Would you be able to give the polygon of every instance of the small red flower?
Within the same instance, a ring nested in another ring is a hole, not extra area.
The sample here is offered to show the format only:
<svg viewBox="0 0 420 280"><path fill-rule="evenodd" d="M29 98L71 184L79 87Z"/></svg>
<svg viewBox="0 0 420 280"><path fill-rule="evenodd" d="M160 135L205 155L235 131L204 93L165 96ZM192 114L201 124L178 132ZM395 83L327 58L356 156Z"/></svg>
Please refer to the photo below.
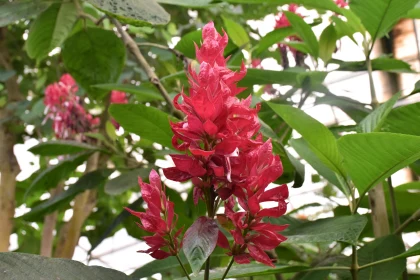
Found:
<svg viewBox="0 0 420 280"><path fill-rule="evenodd" d="M137 212L127 208L124 208L129 212L140 219L139 227L144 230L155 234L152 236L147 236L143 238L146 244L151 247L147 250L138 251L140 252L149 254L156 259L163 259L169 256L175 255L179 252L180 245L178 238L183 229L175 231L176 221L176 216L174 212L174 203L168 200L166 197L165 191L162 187L160 177L156 171L152 170L149 176L150 184L144 183L139 177L139 183L142 197L147 206L146 212Z"/></svg>
<svg viewBox="0 0 420 280"><path fill-rule="evenodd" d="M127 104L128 102L128 100L125 92L124 92L113 90L112 92L111 90L110 103L113 104ZM116 120L112 118L112 119L110 120L116 129L119 129L120 125Z"/></svg>
<svg viewBox="0 0 420 280"><path fill-rule="evenodd" d="M93 118L82 106L79 98L76 94L78 88L73 78L68 74L64 74L58 83L51 84L46 88L45 93L44 104L46 105L47 113L46 119L47 118L53 119L53 127L56 137L60 139L76 139L80 138L84 140L82 133L92 131L94 127L99 124L99 118Z"/></svg>
<svg viewBox="0 0 420 280"><path fill-rule="evenodd" d="M335 0L335 4L336 3L338 7L343 8L347 7L348 5L348 3L344 0Z"/></svg>

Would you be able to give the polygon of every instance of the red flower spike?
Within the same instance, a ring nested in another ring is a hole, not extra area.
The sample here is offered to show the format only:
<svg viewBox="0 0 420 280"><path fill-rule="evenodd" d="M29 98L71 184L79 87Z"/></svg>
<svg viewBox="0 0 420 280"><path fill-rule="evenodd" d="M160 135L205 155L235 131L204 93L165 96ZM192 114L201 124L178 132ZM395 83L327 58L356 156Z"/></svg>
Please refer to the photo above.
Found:
<svg viewBox="0 0 420 280"><path fill-rule="evenodd" d="M154 234L153 236L147 236L143 238L146 243L150 248L141 252L151 254L149 255L156 259L163 259L178 253L181 244L178 241L178 237L182 231L182 229L176 231L174 237L172 232L175 230L176 222L176 216L174 212L174 203L168 200L167 199L162 186L159 174L154 170L152 170L149 176L150 184L144 183L139 177L139 183L143 199L147 206L146 212L137 212L127 208L125 209L140 219L139 227Z"/></svg>
<svg viewBox="0 0 420 280"><path fill-rule="evenodd" d="M257 246L252 245L248 245L249 255L257 261L272 267L274 267L274 265L268 255L262 249Z"/></svg>
<svg viewBox="0 0 420 280"><path fill-rule="evenodd" d="M99 125L99 118L94 118L88 113L84 109L79 98L76 94L78 87L73 78L68 74L64 74L58 83L51 84L46 88L44 101L47 111L46 119L51 119L53 122L53 129L57 139L68 139L86 141L85 137L82 134L86 132L91 132L95 127Z"/></svg>
<svg viewBox="0 0 420 280"><path fill-rule="evenodd" d="M111 90L110 103L113 104L127 104L128 102L128 100L125 92L124 92L113 90L112 92ZM119 123L114 119L112 117L111 122L117 130L120 126Z"/></svg>

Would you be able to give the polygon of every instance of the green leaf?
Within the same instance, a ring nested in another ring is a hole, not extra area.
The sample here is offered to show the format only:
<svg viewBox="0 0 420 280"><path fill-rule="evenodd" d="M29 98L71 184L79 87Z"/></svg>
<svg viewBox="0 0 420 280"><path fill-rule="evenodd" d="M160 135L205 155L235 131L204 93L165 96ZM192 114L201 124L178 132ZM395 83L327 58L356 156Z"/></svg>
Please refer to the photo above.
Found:
<svg viewBox="0 0 420 280"><path fill-rule="evenodd" d="M126 51L123 42L117 37L113 31L96 28L92 28L88 27L83 29L66 40L62 53L63 61L68 71L79 84L87 91L95 96L102 95L105 91L96 89L96 90L91 89L90 86L103 83L112 83L117 81L120 75L125 62Z"/></svg>
<svg viewBox="0 0 420 280"><path fill-rule="evenodd" d="M87 0L89 2L105 12L110 15L118 19L119 21L136 26L153 25L160 25L167 24L170 19L170 15L154 0L127 0L123 1L113 0L109 0L105 1L101 0Z"/></svg>
<svg viewBox="0 0 420 280"><path fill-rule="evenodd" d="M93 279L110 280L129 280L131 278L121 272L114 270L98 266L86 266L79 262L66 259L49 258L30 254L6 252L7 253L0 253L0 270L4 279L19 279L32 280L49 279L74 280L76 275L78 280L89 280Z"/></svg>
<svg viewBox="0 0 420 280"><path fill-rule="evenodd" d="M110 140L111 139L112 141L116 141L118 137L116 133L116 129L112 123L111 121L106 121L105 126L106 133Z"/></svg>
<svg viewBox="0 0 420 280"><path fill-rule="evenodd" d="M338 147L344 159L344 165L359 192L360 197L380 182L402 168L407 166L416 160L420 158L420 137L416 136L388 133L374 133L346 135L338 140Z"/></svg>
<svg viewBox="0 0 420 280"><path fill-rule="evenodd" d="M51 188L56 187L58 183L62 180L67 178L76 168L89 158L93 151L85 152L86 153L77 154L62 160L56 165L50 166L39 174L32 183L29 187L25 194L26 197L30 192L37 190L47 190Z"/></svg>
<svg viewBox="0 0 420 280"><path fill-rule="evenodd" d="M198 45L200 45L200 43L202 39L202 30L197 30L188 33L184 35L174 48L176 50L180 52L189 58L195 58L195 47L194 43Z"/></svg>
<svg viewBox="0 0 420 280"><path fill-rule="evenodd" d="M112 179L107 182L105 186L105 193L114 196L119 195L136 186L138 187L138 179L139 177L145 180L148 178L151 168L151 167L140 168L136 169L123 173L119 176Z"/></svg>
<svg viewBox="0 0 420 280"><path fill-rule="evenodd" d="M324 164L336 173L337 173L344 177L345 172L342 166L342 158L338 150L336 140L332 133L322 124L305 113L301 110L287 105L281 105L272 103L268 103L275 113L281 117L285 122L299 133L301 134L311 149Z"/></svg>
<svg viewBox="0 0 420 280"><path fill-rule="evenodd" d="M249 45L250 41L249 35L248 34L244 28L238 23L224 16L222 16L225 28L230 40L232 40L233 43L240 48L245 48Z"/></svg>
<svg viewBox="0 0 420 280"><path fill-rule="evenodd" d="M370 242L357 251L358 262L359 266L365 265L377 261L395 256L404 251L404 245L399 237L393 235L389 235ZM366 268L358 272L358 279L380 280L389 279L398 279L406 267L405 260L396 260L387 262ZM350 272L345 272L344 270L338 272L340 279L347 280L352 279ZM351 256L341 262L345 265L351 265Z"/></svg>
<svg viewBox="0 0 420 280"><path fill-rule="evenodd" d="M339 188L344 193L346 193L342 187L338 179L336 174L323 163L310 148L306 141L302 138L297 139L290 139L290 144L301 157L303 159L315 169L319 175L323 177L331 183Z"/></svg>
<svg viewBox="0 0 420 280"><path fill-rule="evenodd" d="M359 127L361 131L361 132L365 133L376 132L380 131L380 130L386 119L386 118L391 111L396 102L400 96L399 92L398 94L396 94L390 99L372 112L364 119L359 123Z"/></svg>
<svg viewBox="0 0 420 280"><path fill-rule="evenodd" d="M110 107L109 112L122 127L129 132L135 133L143 138L157 143L167 147L172 147L172 141L171 141L173 134L169 124L169 115L162 111L156 108L147 106L140 104L112 104Z"/></svg>
<svg viewBox="0 0 420 280"><path fill-rule="evenodd" d="M153 275L153 274L160 273L164 275L166 273L180 268L180 264L175 256L172 256L162 260L154 260L144 265L133 272L130 276L130 277L140 279L140 278L149 277ZM185 258L185 256L184 255L181 259L183 263L184 266L188 264L188 262Z"/></svg>
<svg viewBox="0 0 420 280"><path fill-rule="evenodd" d="M73 2L69 2L67 3L54 3L46 10L41 14L40 14L32 25L29 32L28 38L26 42L26 47L29 57L39 60L45 58L55 47L59 47L64 41L70 33L73 26L77 19L77 11Z"/></svg>
<svg viewBox="0 0 420 280"><path fill-rule="evenodd" d="M208 7L210 2L212 2L212 0L155 0L159 3L163 4L167 4L181 6L186 7L199 8Z"/></svg>
<svg viewBox="0 0 420 280"><path fill-rule="evenodd" d="M103 84L93 85L92 88L96 88L105 90L109 91L116 90L128 93L135 95L137 100L141 102L146 102L159 100L160 101L164 100L160 93L152 85L145 83L140 84L142 85L120 84Z"/></svg>
<svg viewBox="0 0 420 280"><path fill-rule="evenodd" d="M408 11L414 7L418 0L407 0L403 1L395 0L371 0L367 1L363 0L352 0L350 3L350 8L361 20L363 24L372 37L372 42L379 38L380 38L387 34L388 32L397 21L406 15Z"/></svg>
<svg viewBox="0 0 420 280"><path fill-rule="evenodd" d="M384 71L394 73L415 73L411 68L410 64L404 61L392 58L386 57L379 57L381 58L376 58L372 60L372 71ZM366 61L350 61L346 62L334 59L330 62L340 65L337 71L367 71Z"/></svg>
<svg viewBox="0 0 420 280"><path fill-rule="evenodd" d="M332 58L332 55L336 49L336 45L338 38L337 33L333 25L331 24L326 28L325 28L321 34L319 44L319 55L322 60L326 63Z"/></svg>
<svg viewBox="0 0 420 280"><path fill-rule="evenodd" d="M304 222L297 225L292 225L282 233L288 238L286 242L291 243L305 243L328 242L340 241L352 244L356 244L360 234L366 225L367 221L366 216L354 215L349 216L345 216L322 219L314 221Z"/></svg>
<svg viewBox="0 0 420 280"><path fill-rule="evenodd" d="M288 27L284 28L279 28L272 31L268 33L263 37L261 39L255 47L253 53L257 56L258 56L263 52L273 45L284 40L285 38L294 34L295 32L293 28L291 27Z"/></svg>
<svg viewBox="0 0 420 280"><path fill-rule="evenodd" d="M254 276L269 275L285 273L297 272L310 268L302 265L282 265L276 264L273 268L266 265L255 263L250 263L252 264L233 265L229 271L226 279L233 278L237 278ZM226 268L214 269L210 274L209 280L221 280ZM196 276L191 277L191 280L202 280L205 273L201 272ZM176 279L179 280L186 280L187 278Z"/></svg>
<svg viewBox="0 0 420 280"><path fill-rule="evenodd" d="M404 106L393 109L389 114L386 119L382 127L381 131L405 134L415 135L420 136L420 125L419 127L420 119L420 102Z"/></svg>
<svg viewBox="0 0 420 280"><path fill-rule="evenodd" d="M326 104L337 107L345 113L357 123L361 121L369 114L370 110L365 107L365 105L356 100L347 97L341 96L337 96L331 93L322 97L317 97L315 103L316 104Z"/></svg>
<svg viewBox="0 0 420 280"><path fill-rule="evenodd" d="M302 82L306 77L310 78L311 82L313 85L322 83L326 77L328 73L320 71L312 71L308 72L301 68L290 68L286 70L280 71L257 69L251 68L247 69L247 73L245 77L238 83L239 86L248 87L255 85L275 84L296 86L297 87L302 87Z"/></svg>
<svg viewBox="0 0 420 280"><path fill-rule="evenodd" d="M287 18L290 22L293 28L297 34L309 48L309 52L312 56L317 57L319 56L319 46L318 41L310 25L307 24L300 16L290 12L284 12Z"/></svg>
<svg viewBox="0 0 420 280"><path fill-rule="evenodd" d="M13 77L16 73L16 71L14 70L6 70L0 69L0 82L6 82L9 78Z"/></svg>
<svg viewBox="0 0 420 280"><path fill-rule="evenodd" d="M420 255L420 242L417 243L405 252L397 256L396 258L407 258L412 256L416 256Z"/></svg>
<svg viewBox="0 0 420 280"><path fill-rule="evenodd" d="M305 7L319 9L328 10L333 11L337 13L341 13L341 9L331 0L315 0L317 1L311 0L225 0L226 2L233 3L259 4L278 4L276 5L292 4L294 3L300 5L304 5Z"/></svg>
<svg viewBox="0 0 420 280"><path fill-rule="evenodd" d="M42 142L28 150L34 154L44 156L56 156L60 155L73 154L85 151L95 151L99 149L99 148L91 145L76 141L68 140L56 140L52 141Z"/></svg>
<svg viewBox="0 0 420 280"><path fill-rule="evenodd" d="M95 188L99 188L103 186L108 177L112 172L112 170L104 169L106 170L97 170L84 174L75 184L71 185L68 189L61 193L37 205L31 209L32 210L21 217L25 220L30 221L38 219L43 216L56 210L63 204L68 203L77 195L87 190Z"/></svg>
<svg viewBox="0 0 420 280"><path fill-rule="evenodd" d="M190 264L193 273L196 274L198 273L204 263L213 251L215 247L217 242L219 229L215 220L214 219L202 216L196 220L193 224L185 233L183 240L183 251L186 257Z"/></svg>
<svg viewBox="0 0 420 280"><path fill-rule="evenodd" d="M24 0L16 1L16 0L12 2L8 1L3 1L0 5L0 27L8 25L25 18L29 18L37 15L44 11L53 1L42 1Z"/></svg>

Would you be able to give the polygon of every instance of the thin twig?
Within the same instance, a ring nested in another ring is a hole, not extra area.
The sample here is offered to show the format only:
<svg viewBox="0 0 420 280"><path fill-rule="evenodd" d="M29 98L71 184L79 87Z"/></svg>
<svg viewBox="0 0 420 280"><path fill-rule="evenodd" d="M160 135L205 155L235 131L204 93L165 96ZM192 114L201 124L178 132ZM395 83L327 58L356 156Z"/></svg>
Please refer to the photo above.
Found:
<svg viewBox="0 0 420 280"><path fill-rule="evenodd" d="M394 230L395 232L400 225L400 221L397 207L396 202L394 190L391 177L388 177L387 181L388 183L390 197L392 212L393 218L393 222Z"/></svg>
<svg viewBox="0 0 420 280"><path fill-rule="evenodd" d="M419 209L409 218L400 226L394 231L394 234L401 234L403 231L411 222L416 221L420 219L420 209Z"/></svg>
<svg viewBox="0 0 420 280"><path fill-rule="evenodd" d="M178 255L177 253L176 255L175 255L178 261L186 276L188 280L192 280L191 279L186 269Z"/></svg>
<svg viewBox="0 0 420 280"><path fill-rule="evenodd" d="M354 245L352 247L352 263L351 268L352 280L358 280L358 273L359 269L357 255L357 247L358 246Z"/></svg>
<svg viewBox="0 0 420 280"><path fill-rule="evenodd" d="M141 42L143 43L138 43L136 44L140 47L144 46L147 47L155 47L161 49L166 50L173 53L177 58L183 61L184 66L184 70L187 74L188 72L188 68L190 63L190 59L186 57L183 53L177 50L164 45L153 43L145 42Z"/></svg>
<svg viewBox="0 0 420 280"><path fill-rule="evenodd" d="M111 20L116 27L122 38L127 47L130 51L135 57L137 61L140 65L145 71L151 82L159 91L167 103L170 108L171 112L173 112L178 117L183 118L183 114L176 110L168 93L162 84L154 71L140 51L136 43L131 37L123 28L120 22L114 18L111 18Z"/></svg>

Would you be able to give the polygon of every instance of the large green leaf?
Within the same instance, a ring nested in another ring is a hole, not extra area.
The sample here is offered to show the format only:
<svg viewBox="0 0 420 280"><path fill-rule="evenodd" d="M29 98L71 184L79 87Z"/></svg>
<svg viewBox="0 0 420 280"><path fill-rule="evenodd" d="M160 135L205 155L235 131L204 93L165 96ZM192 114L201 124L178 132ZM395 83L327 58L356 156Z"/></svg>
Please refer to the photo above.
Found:
<svg viewBox="0 0 420 280"><path fill-rule="evenodd" d="M364 134L360 134L346 135L338 140L338 147L344 159L344 165L358 190L361 197L368 191L377 184L397 171L407 166L416 160L420 158L420 137L408 135L388 133L368 133Z"/></svg>
<svg viewBox="0 0 420 280"><path fill-rule="evenodd" d="M332 55L336 49L336 46L338 38L337 33L333 25L332 24L325 28L321 34L319 42L319 55L322 60L326 63L332 58Z"/></svg>
<svg viewBox="0 0 420 280"><path fill-rule="evenodd" d="M53 4L41 14L40 14L32 25L29 32L28 38L26 42L26 47L28 54L31 58L35 58L39 60L47 56L49 52L55 48L60 46L70 33L73 26L77 19L77 11L73 2L67 2L65 3L57 3Z"/></svg>
<svg viewBox="0 0 420 280"><path fill-rule="evenodd" d="M50 258L37 255L7 252L8 253L0 253L0 275L2 279L27 280L53 279L68 280L72 280L76 279L81 280L89 280L93 279L108 280L129 280L131 278L121 272L114 270L98 266L86 266L79 262L66 259L62 259Z"/></svg>
<svg viewBox="0 0 420 280"><path fill-rule="evenodd" d="M3 1L0 5L0 27L2 27L15 22L16 21L38 15L40 13L44 11L53 1L45 1L23 0L16 0L11 2L9 1Z"/></svg>
<svg viewBox="0 0 420 280"><path fill-rule="evenodd" d="M338 150L336 140L332 133L322 124L305 113L301 110L288 105L281 105L272 103L268 103L275 113L279 115L285 122L299 133L301 134L311 149L324 164L332 170L344 178L345 171L342 165L342 158Z"/></svg>
<svg viewBox="0 0 420 280"><path fill-rule="evenodd" d="M387 117L382 127L382 131L405 134L415 135L420 136L420 113L419 115L420 109L420 102L396 108L391 111Z"/></svg>
<svg viewBox="0 0 420 280"><path fill-rule="evenodd" d="M370 242L357 251L358 263L361 266L390 257L393 257L404 251L404 245L399 237L393 235L389 235ZM366 268L358 272L358 279L380 280L389 279L398 279L401 275L405 268L405 260L396 260L389 262L387 262ZM344 270L338 272L340 279L347 280L352 279L350 272L345 272ZM351 266L351 256L339 264Z"/></svg>
<svg viewBox="0 0 420 280"><path fill-rule="evenodd" d="M125 47L121 39L117 37L113 31L96 28L88 28L83 29L66 40L62 53L63 61L68 71L83 88L90 93L97 95L107 91L97 90L92 90L89 86L105 83L112 83L117 81L124 65L126 52Z"/></svg>
<svg viewBox="0 0 420 280"><path fill-rule="evenodd" d="M151 85L146 83L142 83L141 85L121 84L102 84L94 85L91 87L109 91L116 90L128 93L135 95L137 100L141 102L146 102L159 100L162 101L164 100L161 94L157 91L155 87Z"/></svg>
<svg viewBox="0 0 420 280"><path fill-rule="evenodd" d="M384 123L386 118L391 111L393 107L398 99L400 95L401 94L395 94L392 98L369 114L368 116L359 123L359 128L361 132L365 133L376 132L380 131L381 128Z"/></svg>
<svg viewBox="0 0 420 280"><path fill-rule="evenodd" d="M180 52L186 56L187 57L191 58L195 58L195 44L200 45L200 43L202 39L202 30L197 30L188 33L184 35L174 48L176 50Z"/></svg>
<svg viewBox="0 0 420 280"><path fill-rule="evenodd" d="M88 157L94 152L90 151L85 153L77 154L62 160L56 165L50 166L39 174L32 183L26 191L25 196L29 193L36 190L47 190L51 188L56 187L58 183L62 180L66 179L78 166L88 159Z"/></svg>
<svg viewBox="0 0 420 280"><path fill-rule="evenodd" d="M287 27L285 28L279 28L272 31L268 33L263 37L262 37L258 43L254 48L253 55L254 53L257 57L258 56L263 52L273 45L284 40L287 37L293 35L295 31L294 31L292 27Z"/></svg>
<svg viewBox="0 0 420 280"><path fill-rule="evenodd" d="M225 0L225 2L234 3L260 4L278 4L276 5L292 4L294 3L299 5L303 5L309 8L314 8L318 9L329 10L339 13L341 13L341 9L331 0L315 0L317 1L311 0Z"/></svg>
<svg viewBox="0 0 420 280"><path fill-rule="evenodd" d="M123 193L129 189L134 188L132 187L138 186L138 179L139 177L144 180L148 178L151 168L149 167L145 167L136 169L123 173L119 176L112 179L107 182L105 186L105 192L110 195L118 195Z"/></svg>
<svg viewBox="0 0 420 280"><path fill-rule="evenodd" d="M62 204L70 202L76 195L90 189L97 188L103 186L108 177L112 172L112 170L104 169L106 170L97 170L84 174L75 184L71 185L68 189L61 193L41 203L36 205L31 211L22 216L22 218L29 221L36 220L48 213L50 213L58 209Z"/></svg>
<svg viewBox="0 0 420 280"><path fill-rule="evenodd" d="M255 263L250 263L252 264L233 265L229 271L228 276L227 274L226 279L235 278L248 277L253 276L270 275L277 274L294 272L298 272L310 268L302 265L280 265L278 264L274 267L270 267L266 265ZM209 280L221 280L226 268L214 269L210 274ZM190 280L202 280L205 273L201 272L196 276L192 276ZM184 277L176 280L185 280L188 278Z"/></svg>
<svg viewBox="0 0 420 280"><path fill-rule="evenodd" d="M331 94L321 97L317 97L314 104L326 104L337 107L345 113L357 123L361 121L369 114L370 110L366 108L366 106L358 101L347 97L342 96L338 96Z"/></svg>
<svg viewBox="0 0 420 280"><path fill-rule="evenodd" d="M350 3L350 8L361 20L363 24L372 37L373 41L384 36L400 18L404 17L410 9L412 9L419 0L406 0L402 1L396 0L352 0Z"/></svg>
<svg viewBox="0 0 420 280"><path fill-rule="evenodd" d="M318 41L310 25L309 25L298 15L294 13L290 12L283 12L286 14L287 18L292 26L294 30L297 34L303 41L308 47L309 52L312 56L317 57L319 56L319 46Z"/></svg>
<svg viewBox="0 0 420 280"><path fill-rule="evenodd" d="M297 139L291 139L290 144L301 157L303 159L309 164L323 177L331 183L339 188L345 193L346 193L342 187L338 179L336 174L323 163L310 148L306 141L302 138Z"/></svg>
<svg viewBox="0 0 420 280"><path fill-rule="evenodd" d="M302 87L302 82L306 77L310 78L311 84L321 84L327 76L328 72L316 71L312 71L308 72L301 68L290 68L286 70L280 71L257 69L251 68L247 69L247 73L245 77L237 84L240 86L249 87L255 85L277 84L284 85L290 85L298 87Z"/></svg>
<svg viewBox="0 0 420 280"><path fill-rule="evenodd" d="M76 141L66 140L57 140L53 141L42 142L28 150L34 154L44 156L56 156L61 155L72 154L81 152L86 151L95 151L100 148L87 144Z"/></svg>
<svg viewBox="0 0 420 280"><path fill-rule="evenodd" d="M282 233L288 238L286 242L293 243L305 243L328 242L340 241L352 244L356 244L357 241L360 234L366 225L367 221L366 217L358 215L353 215L349 216L345 216L322 219L314 221L304 222L297 225L292 225Z"/></svg>
<svg viewBox="0 0 420 280"><path fill-rule="evenodd" d="M238 23L233 20L223 16L223 20L225 28L230 40L232 40L233 43L240 48L245 48L250 43L250 39L248 34L244 28Z"/></svg>
<svg viewBox="0 0 420 280"><path fill-rule="evenodd" d="M172 147L172 143L171 141L173 134L169 124L169 115L162 111L156 108L147 106L140 104L112 104L110 107L109 112L124 129L130 132L137 134L143 138L160 144L167 147Z"/></svg>
<svg viewBox="0 0 420 280"><path fill-rule="evenodd" d="M212 0L155 0L159 3L163 4L167 4L181 6L187 7L198 8L208 7L210 2L212 2Z"/></svg>
<svg viewBox="0 0 420 280"><path fill-rule="evenodd" d="M133 273L129 276L137 279L152 276L153 274L160 273L164 275L169 272L180 269L180 265L176 257L172 256L162 260L154 260L144 265L133 272ZM182 255L181 260L184 266L188 266L188 262L183 254Z"/></svg>
<svg viewBox="0 0 420 280"><path fill-rule="evenodd" d="M404 61L393 58L385 57L374 58L371 62L372 64L372 71L384 71L394 73L415 73L411 68L410 64ZM342 61L334 58L331 62L339 65L338 71L367 71L366 61Z"/></svg>
<svg viewBox="0 0 420 280"><path fill-rule="evenodd" d="M170 15L154 0L126 0L122 1L116 0L87 0L92 4L114 17L115 17L122 22L137 26L150 25L160 25L167 24L170 19Z"/></svg>

